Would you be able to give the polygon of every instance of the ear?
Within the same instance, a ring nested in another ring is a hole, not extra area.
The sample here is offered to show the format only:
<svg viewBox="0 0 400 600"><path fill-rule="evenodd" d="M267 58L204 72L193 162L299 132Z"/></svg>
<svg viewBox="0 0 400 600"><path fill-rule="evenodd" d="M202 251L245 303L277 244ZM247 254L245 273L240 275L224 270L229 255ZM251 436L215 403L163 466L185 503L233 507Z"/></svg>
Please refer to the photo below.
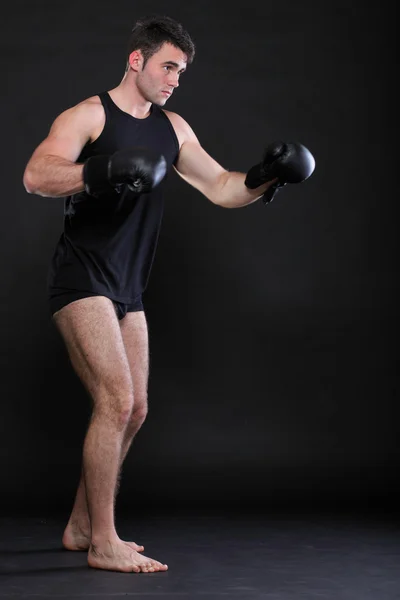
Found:
<svg viewBox="0 0 400 600"><path fill-rule="evenodd" d="M142 67L144 60L143 61L143 56L140 50L134 50L134 52L133 50L129 56L128 61L128 62L133 71L139 71L143 68Z"/></svg>

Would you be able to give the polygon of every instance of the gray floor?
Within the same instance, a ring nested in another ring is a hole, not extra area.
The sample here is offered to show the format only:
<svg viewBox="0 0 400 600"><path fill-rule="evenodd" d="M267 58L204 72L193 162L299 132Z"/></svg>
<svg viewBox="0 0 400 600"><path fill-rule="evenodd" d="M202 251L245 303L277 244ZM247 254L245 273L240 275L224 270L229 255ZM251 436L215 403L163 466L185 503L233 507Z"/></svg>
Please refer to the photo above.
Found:
<svg viewBox="0 0 400 600"><path fill-rule="evenodd" d="M206 599L259 600L327 599L332 600L400 600L400 529L398 520L393 517L256 515L180 515L154 517L146 516L143 520L121 517L117 523L120 538L133 540L145 546L145 554L170 565L167 573L131 574L95 570L87 567L86 553L64 551L59 543L64 524L63 518L1 518L0 523L0 599L51 598L75 599L97 598L101 600L124 598L163 599Z"/></svg>

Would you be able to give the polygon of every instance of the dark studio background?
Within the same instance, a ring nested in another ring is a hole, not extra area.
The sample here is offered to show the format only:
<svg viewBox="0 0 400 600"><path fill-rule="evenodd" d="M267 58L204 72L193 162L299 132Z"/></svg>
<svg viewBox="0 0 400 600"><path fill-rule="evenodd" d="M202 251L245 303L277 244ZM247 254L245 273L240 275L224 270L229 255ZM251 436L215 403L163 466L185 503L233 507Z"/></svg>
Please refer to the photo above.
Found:
<svg viewBox="0 0 400 600"><path fill-rule="evenodd" d="M62 230L63 200L27 195L21 179L28 159L59 113L88 96L116 86L123 76L126 44L133 22L143 14L162 13L181 21L196 42L197 56L166 108L179 113L190 123L206 150L227 169L245 172L260 159L265 145L275 139L302 141L316 157L316 171L306 183L286 187L268 207L259 202L231 211L216 206L172 173L168 179L163 226L148 289L144 296L150 336L151 363L148 417L125 463L118 502L120 510L219 507L311 509L395 509L399 466L395 246L396 237L395 204L397 200L394 93L391 81L396 68L395 14L384 1L367 8L366 3L328 2L248 2L237 8L226 2L189 2L49 1L11 3L1 21L2 109L2 260L1 461L3 514L70 510L78 480L83 439L89 416L89 401L67 358L63 343L50 319L45 288L48 263Z"/></svg>

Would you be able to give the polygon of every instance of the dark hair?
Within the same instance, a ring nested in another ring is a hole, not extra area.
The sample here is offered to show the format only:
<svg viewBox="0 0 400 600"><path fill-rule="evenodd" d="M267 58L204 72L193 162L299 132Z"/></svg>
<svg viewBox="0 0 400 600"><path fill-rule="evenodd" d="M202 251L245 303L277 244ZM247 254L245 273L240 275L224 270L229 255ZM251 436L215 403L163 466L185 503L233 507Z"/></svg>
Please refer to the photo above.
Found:
<svg viewBox="0 0 400 600"><path fill-rule="evenodd" d="M137 19L133 28L128 42L127 53L127 70L129 55L135 50L141 50L144 60L143 67L151 56L160 50L163 44L167 42L183 51L187 56L188 65L192 62L195 54L195 45L187 32L183 29L182 25L173 19L166 16L151 15Z"/></svg>

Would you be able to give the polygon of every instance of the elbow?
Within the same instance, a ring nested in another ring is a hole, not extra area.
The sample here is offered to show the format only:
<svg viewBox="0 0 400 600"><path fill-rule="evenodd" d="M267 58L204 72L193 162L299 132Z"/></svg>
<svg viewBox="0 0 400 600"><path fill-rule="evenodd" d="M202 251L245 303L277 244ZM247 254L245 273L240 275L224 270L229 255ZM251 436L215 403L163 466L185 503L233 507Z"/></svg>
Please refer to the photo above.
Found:
<svg viewBox="0 0 400 600"><path fill-rule="evenodd" d="M29 169L26 169L23 176L23 184L27 193L32 194L38 193L37 192L37 187L35 183L33 175Z"/></svg>

